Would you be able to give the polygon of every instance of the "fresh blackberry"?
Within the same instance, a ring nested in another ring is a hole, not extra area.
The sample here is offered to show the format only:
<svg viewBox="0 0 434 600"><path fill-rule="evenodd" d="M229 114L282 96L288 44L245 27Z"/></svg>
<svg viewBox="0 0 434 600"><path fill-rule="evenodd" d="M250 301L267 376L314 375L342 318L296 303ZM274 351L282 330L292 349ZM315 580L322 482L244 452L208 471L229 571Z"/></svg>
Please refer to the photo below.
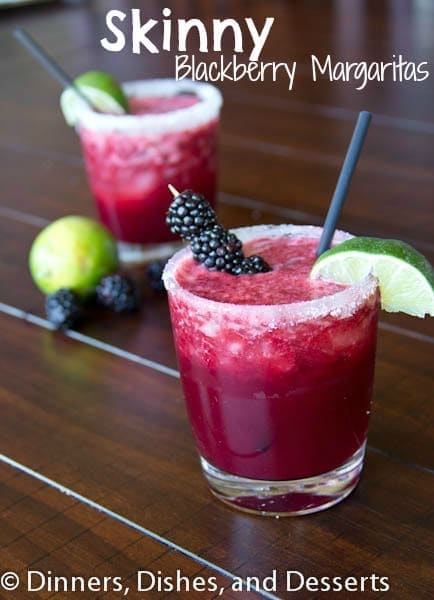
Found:
<svg viewBox="0 0 434 600"><path fill-rule="evenodd" d="M239 271L237 269L237 275L242 274L251 274L264 273L268 272L272 270L266 261L260 256L256 255L254 255L244 258L240 266Z"/></svg>
<svg viewBox="0 0 434 600"><path fill-rule="evenodd" d="M46 297L45 304L45 308L47 319L58 329L67 329L73 326L79 319L81 315L81 306L77 295L70 288L60 288L60 289Z"/></svg>
<svg viewBox="0 0 434 600"><path fill-rule="evenodd" d="M216 270L234 274L241 264L244 257L242 250L242 243L235 234L231 233L219 225L214 225L213 227L202 231L198 236L194 237L191 243L191 248L195 259L203 264L210 270Z"/></svg>
<svg viewBox="0 0 434 600"><path fill-rule="evenodd" d="M165 290L164 284L162 279L162 275L166 262L164 261L154 261L147 266L146 273L147 277L150 287L154 290L158 292L164 292Z"/></svg>
<svg viewBox="0 0 434 600"><path fill-rule="evenodd" d="M117 312L130 312L138 309L138 297L133 282L126 276L118 274L106 276L101 280L96 289L96 294L97 300L100 304Z"/></svg>
<svg viewBox="0 0 434 600"><path fill-rule="evenodd" d="M191 240L203 230L210 228L216 223L216 216L214 211L203 195L194 192L190 190L186 190L176 196L172 202L167 213L166 222L172 233L180 235L184 240Z"/></svg>

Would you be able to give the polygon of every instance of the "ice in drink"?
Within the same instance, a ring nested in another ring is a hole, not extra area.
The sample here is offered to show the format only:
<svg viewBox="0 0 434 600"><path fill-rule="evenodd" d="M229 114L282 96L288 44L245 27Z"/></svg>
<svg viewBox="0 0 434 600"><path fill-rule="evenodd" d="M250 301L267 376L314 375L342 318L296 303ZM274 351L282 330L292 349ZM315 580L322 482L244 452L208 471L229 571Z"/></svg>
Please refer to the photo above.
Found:
<svg viewBox="0 0 434 600"><path fill-rule="evenodd" d="M319 510L342 500L357 484L362 466L372 395L379 297L376 279L371 276L351 287L309 278L321 229L311 227L283 226L261 226L237 230L246 255L259 254L273 267L270 273L237 276L209 270L193 260L189 248L180 252L168 263L164 278L168 290L173 328L186 405L205 474L215 494L225 501L241 508L266 514L300 514ZM342 241L350 236L339 231L334 240Z"/></svg>
<svg viewBox="0 0 434 600"><path fill-rule="evenodd" d="M121 258L127 261L144 259L155 247L174 239L165 225L165 217L170 201L167 191L168 182L181 189L192 188L205 195L211 203L215 202L217 167L217 134L221 97L217 89L208 84L169 80L151 80L127 83L123 87L129 101L130 113L125 115L101 114L85 109L79 115L78 130L83 150L89 182L102 221L120 242Z"/></svg>

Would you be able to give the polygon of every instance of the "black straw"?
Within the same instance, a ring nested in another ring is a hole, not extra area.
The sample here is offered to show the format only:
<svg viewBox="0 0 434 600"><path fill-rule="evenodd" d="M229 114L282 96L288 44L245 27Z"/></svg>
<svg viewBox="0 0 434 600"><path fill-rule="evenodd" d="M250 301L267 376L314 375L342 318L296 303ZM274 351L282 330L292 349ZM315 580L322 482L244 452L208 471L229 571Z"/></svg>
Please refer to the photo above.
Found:
<svg viewBox="0 0 434 600"><path fill-rule="evenodd" d="M319 256L329 248L342 210L343 205L346 199L348 191L361 151L367 132L372 116L368 111L363 111L359 113L358 119L345 157L334 193L324 224L322 234L317 248L316 255Z"/></svg>
<svg viewBox="0 0 434 600"><path fill-rule="evenodd" d="M43 48L22 28L16 28L13 33L15 37L44 67L64 88L72 88L79 97L84 101L93 109L95 108L90 101L75 84L69 75L57 64L53 58L49 56Z"/></svg>

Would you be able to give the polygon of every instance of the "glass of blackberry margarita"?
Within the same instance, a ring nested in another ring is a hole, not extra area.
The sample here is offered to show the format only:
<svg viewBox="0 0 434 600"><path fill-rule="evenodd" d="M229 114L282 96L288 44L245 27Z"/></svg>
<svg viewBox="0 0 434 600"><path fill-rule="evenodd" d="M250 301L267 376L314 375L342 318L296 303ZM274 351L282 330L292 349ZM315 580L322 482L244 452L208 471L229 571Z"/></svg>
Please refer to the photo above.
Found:
<svg viewBox="0 0 434 600"><path fill-rule="evenodd" d="M181 189L192 188L206 195L212 205L215 201L217 166L217 130L222 99L219 91L211 85L184 80L163 79L124 83L123 88L129 100L130 113L121 116L97 113L84 106L78 115L78 130L84 155L88 178L101 220L119 241L120 258L124 262L138 262L170 253L174 238L165 225L165 216L170 200L167 193L167 186L169 182Z"/></svg>
<svg viewBox="0 0 434 600"><path fill-rule="evenodd" d="M179 251L167 264L163 278L168 291L173 329L186 404L203 470L213 493L223 501L242 510L265 515L292 515L313 513L333 505L345 498L356 486L363 466L373 382L379 300L377 281L371 274L355 285L347 286L309 278L321 228L284 225L242 228L234 231L242 241L245 254L260 254L272 268L272 272L237 276L209 270L194 261L189 248ZM349 239L349 234L336 231L334 243Z"/></svg>

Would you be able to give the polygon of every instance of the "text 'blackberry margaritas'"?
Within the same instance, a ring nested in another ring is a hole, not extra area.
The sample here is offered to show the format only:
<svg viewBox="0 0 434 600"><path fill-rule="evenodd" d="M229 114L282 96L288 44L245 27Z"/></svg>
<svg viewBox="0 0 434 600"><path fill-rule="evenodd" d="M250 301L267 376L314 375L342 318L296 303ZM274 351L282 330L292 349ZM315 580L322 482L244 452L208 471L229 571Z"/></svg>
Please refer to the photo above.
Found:
<svg viewBox="0 0 434 600"><path fill-rule="evenodd" d="M357 484L363 464L372 394L379 299L377 280L371 273L352 286L309 278L321 228L284 225L243 228L234 232L243 243L245 256L258 254L272 270L236 276L220 270L209 270L194 260L191 250L187 248L177 253L166 266L164 280L168 293L177 353L187 408L204 472L212 490L220 499L241 509L268 515L306 514L326 508L345 498ZM352 236L338 231L333 241L338 244Z"/></svg>

